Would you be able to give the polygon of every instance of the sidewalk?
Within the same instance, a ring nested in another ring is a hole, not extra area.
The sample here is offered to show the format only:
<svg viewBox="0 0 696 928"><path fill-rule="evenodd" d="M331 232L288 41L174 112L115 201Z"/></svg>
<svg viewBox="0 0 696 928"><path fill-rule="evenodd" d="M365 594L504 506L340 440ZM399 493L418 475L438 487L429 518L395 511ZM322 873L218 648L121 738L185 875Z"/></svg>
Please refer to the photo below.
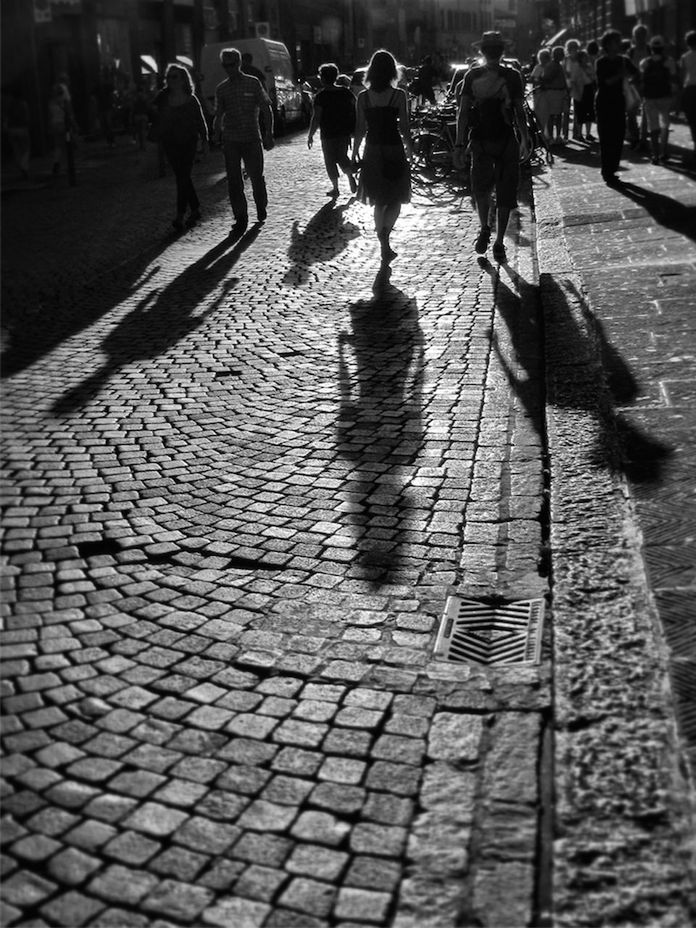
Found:
<svg viewBox="0 0 696 928"><path fill-rule="evenodd" d="M676 164L658 167L636 157L624 158L623 189L613 191L601 182L595 153L576 143L559 152L553 170L537 178L534 186L540 284L545 320L551 486L557 745L557 829L555 903L559 925L595 924L617 918L619 897L622 923L638 925L646 886L661 882L665 900L680 881L678 855L670 852L670 815L683 831L683 853L694 862L694 776L696 772L696 494L694 459L696 448L696 177ZM675 733L670 720L667 673L679 727ZM684 126L676 127L675 136L686 146Z"/></svg>

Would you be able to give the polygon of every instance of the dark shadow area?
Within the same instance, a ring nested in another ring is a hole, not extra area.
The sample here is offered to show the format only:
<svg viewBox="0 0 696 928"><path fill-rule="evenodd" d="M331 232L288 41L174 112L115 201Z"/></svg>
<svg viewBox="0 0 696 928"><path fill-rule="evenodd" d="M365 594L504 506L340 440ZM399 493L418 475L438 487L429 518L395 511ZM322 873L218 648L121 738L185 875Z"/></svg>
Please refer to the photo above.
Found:
<svg viewBox="0 0 696 928"><path fill-rule="evenodd" d="M288 256L293 263L284 276L284 284L291 286L300 286L306 282L312 264L330 261L342 252L352 240L360 236L360 229L352 223L345 222L345 212L353 202L353 198L347 203L337 207L335 200L330 200L316 212L301 233L299 229L299 222L295 220L291 229Z"/></svg>
<svg viewBox="0 0 696 928"><path fill-rule="evenodd" d="M237 278L224 279L241 255L258 236L262 226L256 224L236 242L230 238L224 240L183 271L179 276L162 290L152 290L141 299L136 307L116 325L103 341L101 349L107 357L102 367L57 399L51 411L57 416L67 416L83 406L100 393L109 380L119 369L137 360L156 357L198 328L207 316L216 311L237 283ZM224 281L219 296L201 313L195 314L210 292Z"/></svg>
<svg viewBox="0 0 696 928"><path fill-rule="evenodd" d="M696 206L687 206L672 198L629 182L624 182L619 189L621 193L643 208L662 226L696 241Z"/></svg>
<svg viewBox="0 0 696 928"><path fill-rule="evenodd" d="M661 478L663 466L673 450L633 426L615 407L628 405L639 396L639 385L622 355L607 339L603 326L574 286L567 281L569 291L580 306L586 327L578 326L567 299L567 294L550 275L543 275L540 283L544 301L553 313L555 326L563 335L563 356L557 361L569 371L563 383L553 383L551 401L556 406L587 411L594 415L599 427L599 439L591 454L594 466L620 470L633 482L658 482ZM510 335L513 358L506 358L494 333L491 341L509 381L542 439L545 435L543 366L541 355L544 337L538 289L507 265L503 265L498 272L485 258L480 263L493 278L495 306ZM604 376L606 390L602 389L601 381L591 370L599 362Z"/></svg>
<svg viewBox="0 0 696 928"><path fill-rule="evenodd" d="M337 451L356 466L350 477L347 512L355 532L360 575L378 585L398 581L400 571L408 569L403 547L417 502L407 497L405 469L411 467L422 446L424 434L422 419L422 384L424 361L424 338L419 324L417 301L390 284L389 268L383 266L375 279L372 298L350 305L351 330L339 334L339 382L341 402L337 427Z"/></svg>
<svg viewBox="0 0 696 928"><path fill-rule="evenodd" d="M8 377L26 368L67 339L87 328L114 307L146 286L149 279L157 273L159 266L154 264L158 257L173 242L173 235L161 239L129 261L109 270L97 280L77 279L69 283L59 282L47 292L33 292L30 302L24 291L24 281L19 289L13 285L12 276L3 274L2 298L4 341L1 377ZM3 232L3 243L11 236L11 231Z"/></svg>

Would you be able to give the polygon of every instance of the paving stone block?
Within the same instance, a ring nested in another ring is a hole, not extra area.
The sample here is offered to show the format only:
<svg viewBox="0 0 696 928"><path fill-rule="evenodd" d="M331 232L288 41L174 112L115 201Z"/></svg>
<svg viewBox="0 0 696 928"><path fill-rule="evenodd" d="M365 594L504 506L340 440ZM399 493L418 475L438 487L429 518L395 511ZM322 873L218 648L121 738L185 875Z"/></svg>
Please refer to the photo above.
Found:
<svg viewBox="0 0 696 928"><path fill-rule="evenodd" d="M3 882L3 899L7 904L23 909L37 906L58 889L57 884L27 871L20 871L13 874Z"/></svg>
<svg viewBox="0 0 696 928"><path fill-rule="evenodd" d="M117 829L106 823L89 819L82 822L64 835L64 840L68 843L86 851L95 851L106 843L117 834Z"/></svg>
<svg viewBox="0 0 696 928"><path fill-rule="evenodd" d="M146 802L123 821L124 826L158 837L163 837L171 834L182 826L188 816L186 812L180 811L155 802Z"/></svg>
<svg viewBox="0 0 696 928"><path fill-rule="evenodd" d="M270 903L280 887L289 879L284 871L254 864L249 866L238 879L235 885L235 894L242 897L256 899Z"/></svg>
<svg viewBox="0 0 696 928"><path fill-rule="evenodd" d="M237 737L231 739L229 743L217 752L216 756L233 763L251 766L261 765L270 763L279 750L279 746L265 743L251 739Z"/></svg>
<svg viewBox="0 0 696 928"><path fill-rule="evenodd" d="M228 928L233 925L245 926L243 928L261 928L266 923L266 919L271 910L271 906L267 903L246 899L225 899L208 908L202 913L201 918L204 925L212 925L221 928Z"/></svg>
<svg viewBox="0 0 696 928"><path fill-rule="evenodd" d="M207 888L171 879L165 879L154 888L142 902L144 910L167 916L186 923L193 923L204 909L208 908L215 898L214 892Z"/></svg>
<svg viewBox="0 0 696 928"><path fill-rule="evenodd" d="M411 796L415 795L418 791L422 771L412 766L393 763L385 761L377 761L372 764L367 774L365 785L370 789L394 793L398 795Z"/></svg>
<svg viewBox="0 0 696 928"><path fill-rule="evenodd" d="M456 763L463 761L474 762L479 755L481 734L483 729L483 721L481 717L454 713L437 713L433 719L428 741L427 756L433 760L448 760Z"/></svg>
<svg viewBox="0 0 696 928"><path fill-rule="evenodd" d="M174 833L173 841L195 851L206 853L222 854L231 848L243 832L237 826L194 815L187 819L181 827Z"/></svg>
<svg viewBox="0 0 696 928"><path fill-rule="evenodd" d="M172 846L150 860L147 869L166 876L170 876L185 882L194 881L197 876L210 862L210 857L186 849L180 846Z"/></svg>
<svg viewBox="0 0 696 928"><path fill-rule="evenodd" d="M294 837L304 841L337 847L350 830L350 826L345 822L328 813L322 812L309 811L300 813L290 832Z"/></svg>
<svg viewBox="0 0 696 928"><path fill-rule="evenodd" d="M345 878L345 885L374 889L385 892L392 892L402 877L402 867L400 862L386 858L358 855L353 858L350 868Z"/></svg>
<svg viewBox="0 0 696 928"><path fill-rule="evenodd" d="M41 907L40 911L55 924L81 926L87 923L104 908L104 903L76 891L71 891L52 899Z"/></svg>
<svg viewBox="0 0 696 928"><path fill-rule="evenodd" d="M122 819L136 807L137 803L137 798L129 798L111 793L102 793L90 801L83 809L84 814L92 818L109 823L116 823Z"/></svg>
<svg viewBox="0 0 696 928"><path fill-rule="evenodd" d="M383 923L387 916L392 897L390 893L382 892L376 892L365 889L344 887L339 890L337 902L334 911L334 918L350 918L362 923Z"/></svg>
<svg viewBox="0 0 696 928"><path fill-rule="evenodd" d="M51 877L56 880L59 885L79 885L103 865L98 858L73 848L67 848L51 858L47 865L47 870Z"/></svg>
<svg viewBox="0 0 696 928"><path fill-rule="evenodd" d="M369 732L365 732L354 729L334 729L325 737L322 747L325 752L331 754L336 754L351 757L365 757L369 752L372 738Z"/></svg>
<svg viewBox="0 0 696 928"><path fill-rule="evenodd" d="M330 757L326 758L319 771L318 776L319 780L325 780L345 784L357 784L361 782L364 776L367 766L366 762L360 760L344 757Z"/></svg>
<svg viewBox="0 0 696 928"><path fill-rule="evenodd" d="M115 864L107 867L105 871L97 875L88 885L89 892L109 902L119 902L130 905L136 905L146 896L150 894L159 881L154 875Z"/></svg>
<svg viewBox="0 0 696 928"><path fill-rule="evenodd" d="M161 845L157 842L147 838L143 835L133 831L124 831L103 847L103 853L121 863L136 866L142 866L161 849Z"/></svg>
<svg viewBox="0 0 696 928"><path fill-rule="evenodd" d="M332 810L342 815L351 816L360 811L366 798L366 791L359 787L336 783L326 782L320 784L314 789L310 798L310 804L323 809Z"/></svg>
<svg viewBox="0 0 696 928"><path fill-rule="evenodd" d="M335 888L330 884L302 877L294 877L278 900L280 905L305 913L321 917L329 915L336 893Z"/></svg>

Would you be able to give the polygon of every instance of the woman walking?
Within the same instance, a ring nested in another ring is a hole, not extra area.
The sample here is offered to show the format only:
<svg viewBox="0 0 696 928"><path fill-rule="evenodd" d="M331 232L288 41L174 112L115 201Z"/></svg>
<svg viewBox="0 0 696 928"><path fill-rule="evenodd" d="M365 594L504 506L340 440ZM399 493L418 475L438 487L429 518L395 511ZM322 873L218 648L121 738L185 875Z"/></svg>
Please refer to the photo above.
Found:
<svg viewBox="0 0 696 928"><path fill-rule="evenodd" d="M365 139L357 196L360 201L374 206L375 229L380 243L382 263L389 264L396 256L390 245L390 236L403 204L411 201L411 190L409 160L412 154L406 92L396 87L398 77L396 61L389 51L381 49L373 54L365 76L366 90L361 93L357 102L357 120L352 160L357 165L361 143Z"/></svg>
<svg viewBox="0 0 696 928"><path fill-rule="evenodd" d="M603 54L596 61L596 73L597 91L595 101L600 150L601 170L602 177L608 186L621 186L621 181L616 175L619 168L626 126L626 110L623 87L623 80L637 76L638 71L629 58L621 54L622 42L621 33L615 30L608 30L600 40Z"/></svg>
<svg viewBox="0 0 696 928"><path fill-rule="evenodd" d="M190 208L187 224L192 225L200 219L200 203L192 182L191 175L199 138L203 141L204 150L207 145L208 137L207 127L198 98L194 94L192 81L187 68L177 64L169 64L165 74L165 87L157 95L154 102L157 114L156 135L175 174L177 193L176 216L172 223L176 232L183 232L185 211Z"/></svg>

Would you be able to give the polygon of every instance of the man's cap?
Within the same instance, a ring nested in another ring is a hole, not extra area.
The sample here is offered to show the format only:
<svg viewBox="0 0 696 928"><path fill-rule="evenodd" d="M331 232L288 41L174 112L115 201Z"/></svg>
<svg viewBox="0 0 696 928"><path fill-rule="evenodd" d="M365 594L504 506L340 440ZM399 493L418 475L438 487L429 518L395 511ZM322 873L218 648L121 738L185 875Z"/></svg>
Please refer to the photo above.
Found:
<svg viewBox="0 0 696 928"><path fill-rule="evenodd" d="M504 49L506 43L501 33L496 31L487 31L483 33L480 43L481 49L489 48Z"/></svg>

